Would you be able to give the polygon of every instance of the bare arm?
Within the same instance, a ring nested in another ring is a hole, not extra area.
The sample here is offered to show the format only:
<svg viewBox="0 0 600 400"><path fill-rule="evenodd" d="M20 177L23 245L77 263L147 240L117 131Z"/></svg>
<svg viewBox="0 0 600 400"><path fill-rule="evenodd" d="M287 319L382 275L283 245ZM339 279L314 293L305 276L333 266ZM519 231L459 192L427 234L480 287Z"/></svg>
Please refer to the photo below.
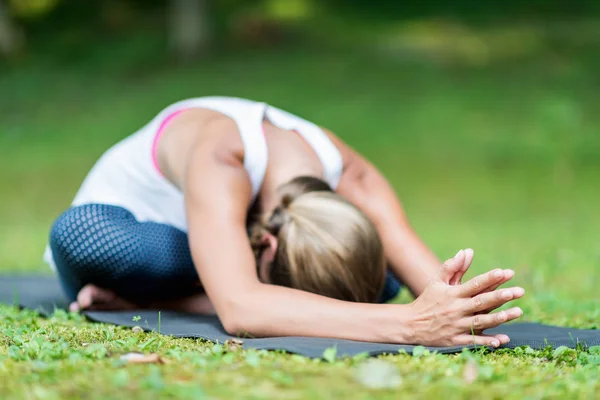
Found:
<svg viewBox="0 0 600 400"><path fill-rule="evenodd" d="M246 213L251 199L251 186L242 162L240 150L215 152L215 148L228 149L221 141L236 140L235 135L228 135L227 131L236 128L224 120L218 129L224 132L208 137L215 143L204 143L196 148L187 170L185 193L190 245L194 261L203 285L225 329L232 334L243 332L256 336L281 336L294 335L330 337L370 341L399 342L410 342L410 336L407 329L411 306L403 305L381 305L344 302L297 290L262 283L258 280L255 263L245 228Z"/></svg>
<svg viewBox="0 0 600 400"><path fill-rule="evenodd" d="M245 228L246 215L251 199L251 185L243 165L243 147L232 120L224 119L211 128L215 133L202 139L208 142L193 147L186 174L184 188L190 245L193 259L204 287L225 329L232 334L247 334L253 336L315 336L379 342L437 344L466 344L475 342L482 344L506 342L508 337L490 337L481 334L480 330L490 328L520 316L520 310L507 310L500 319L496 314L481 316L474 314L484 308L496 308L511 300L494 293L477 294L481 289L499 281L504 273L496 276L493 271L476 278L460 289L449 285L450 276L464 263L464 257L451 260L434 278L419 301L408 305L351 303L332 299L302 291L261 283L258 278L255 262ZM520 297L520 291L510 294L510 299ZM474 325L477 329L476 336L470 334ZM441 328L432 330L433 325Z"/></svg>
<svg viewBox="0 0 600 400"><path fill-rule="evenodd" d="M419 296L433 277L437 276L441 267L441 263L412 229L401 205L393 189L380 172L367 160L330 132L326 131L340 151L344 162L344 171L337 191L346 198L366 213L376 226L382 239L387 259L395 275L407 285L415 296Z"/></svg>
<svg viewBox="0 0 600 400"><path fill-rule="evenodd" d="M202 296L191 298L184 304L174 304L174 308L198 312L209 312L211 302L226 330L232 334L248 334L254 336L315 336L379 342L436 345L489 344L497 345L508 341L507 335L485 336L482 331L519 317L522 312L517 308L493 314L479 315L483 311L492 310L524 294L521 288L506 289L485 294L486 289L512 278L510 271L491 271L457 287L449 285L451 278L465 263L464 254L456 257L443 265L419 298L410 305L350 303L332 299L302 291L261 283L258 278L254 259L245 228L246 213L251 200L251 186L243 164L243 146L234 123L225 118L211 122L213 134L203 135L202 140L207 142L189 147L191 154L186 161L184 188L190 245L193 259L210 302ZM93 308L93 292L84 288L71 309ZM111 293L105 291L102 296L117 309L121 307ZM194 124L189 124L187 129L195 129Z"/></svg>

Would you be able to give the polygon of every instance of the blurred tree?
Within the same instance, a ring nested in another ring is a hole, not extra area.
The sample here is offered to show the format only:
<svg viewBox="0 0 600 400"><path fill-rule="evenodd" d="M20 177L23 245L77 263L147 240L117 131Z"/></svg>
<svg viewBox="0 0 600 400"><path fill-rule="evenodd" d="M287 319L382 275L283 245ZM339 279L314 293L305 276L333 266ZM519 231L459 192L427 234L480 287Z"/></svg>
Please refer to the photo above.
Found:
<svg viewBox="0 0 600 400"><path fill-rule="evenodd" d="M310 17L315 7L312 0L265 0L265 9L266 13L275 18L287 21L292 21Z"/></svg>
<svg viewBox="0 0 600 400"><path fill-rule="evenodd" d="M30 19L45 16L57 6L59 0L9 0L9 8L13 11L15 15L21 18L28 18Z"/></svg>
<svg viewBox="0 0 600 400"><path fill-rule="evenodd" d="M170 0L169 21L169 30L171 43L178 57L184 60L194 58L199 56L207 50L211 39L209 20L209 9L208 0Z"/></svg>
<svg viewBox="0 0 600 400"><path fill-rule="evenodd" d="M227 0L226 4L218 3L222 6L226 5L228 38L232 43L246 47L272 47L290 43L302 39L305 27L301 25L315 14L316 7L314 0Z"/></svg>
<svg viewBox="0 0 600 400"><path fill-rule="evenodd" d="M13 56L21 50L24 42L24 34L12 19L7 6L3 0L0 0L0 56L9 57Z"/></svg>

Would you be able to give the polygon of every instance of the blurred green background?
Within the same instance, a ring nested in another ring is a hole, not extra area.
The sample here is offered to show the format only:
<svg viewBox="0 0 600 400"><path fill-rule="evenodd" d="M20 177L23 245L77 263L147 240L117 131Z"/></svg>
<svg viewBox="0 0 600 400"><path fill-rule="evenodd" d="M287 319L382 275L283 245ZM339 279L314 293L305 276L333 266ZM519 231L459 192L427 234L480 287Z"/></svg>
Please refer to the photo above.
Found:
<svg viewBox="0 0 600 400"><path fill-rule="evenodd" d="M517 270L517 282L528 290L521 304L528 319L590 327L598 324L597 293L600 257L600 106L597 99L600 86L600 2L531 0L498 2L433 0L414 2L318 0L147 0L0 0L0 270L48 271L40 260L52 220L66 208L92 164L110 145L134 132L165 106L182 98L215 95L246 97L267 102L328 127L373 161L393 183L416 230L441 258L451 257L459 248L475 248L474 273L498 266Z"/></svg>

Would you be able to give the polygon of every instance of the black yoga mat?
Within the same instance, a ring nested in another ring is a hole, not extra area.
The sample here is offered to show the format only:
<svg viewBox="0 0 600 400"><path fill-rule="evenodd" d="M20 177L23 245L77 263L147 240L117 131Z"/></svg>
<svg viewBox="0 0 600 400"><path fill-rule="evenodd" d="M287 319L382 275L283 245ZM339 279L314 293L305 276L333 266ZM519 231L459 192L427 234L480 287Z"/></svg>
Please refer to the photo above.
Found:
<svg viewBox="0 0 600 400"><path fill-rule="evenodd" d="M327 348L336 347L338 356L351 356L365 352L372 356L385 353L396 353L402 349L411 354L415 346L373 343L323 338L295 337L273 337L271 338L243 338L243 347L270 350L281 350L309 357L321 357ZM584 330L531 323L512 323L485 333L505 333L511 337L511 342L504 348L511 348L527 345L535 349L540 349L550 345L555 348L559 346L575 347L579 343L582 347L600 345L600 330ZM0 276L0 303L9 304L17 304L22 307L34 309L46 316L52 313L55 308L62 308L66 305L59 286L54 277L34 277ZM227 334L217 318L162 310L160 314L160 333L177 337L200 338L222 343L234 337ZM146 330L159 331L159 311L91 311L84 314L93 321L131 327L138 326ZM428 348L439 353L459 353L465 346ZM134 322L133 316L142 318Z"/></svg>

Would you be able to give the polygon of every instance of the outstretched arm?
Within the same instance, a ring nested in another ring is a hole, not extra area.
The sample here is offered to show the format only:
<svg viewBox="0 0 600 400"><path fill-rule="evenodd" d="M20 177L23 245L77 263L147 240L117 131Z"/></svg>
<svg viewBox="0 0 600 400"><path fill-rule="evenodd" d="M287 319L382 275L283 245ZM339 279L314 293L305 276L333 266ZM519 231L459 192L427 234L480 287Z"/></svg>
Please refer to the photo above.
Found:
<svg viewBox="0 0 600 400"><path fill-rule="evenodd" d="M395 275L406 284L415 296L420 296L430 280L438 274L442 264L429 248L422 241L411 227L400 202L393 189L383 175L367 160L343 142L332 133L325 130L341 153L344 164L343 174L337 191L363 211L375 224L383 241L386 257ZM471 250L465 252L465 264L449 282L454 285L459 283L462 276L470 264L473 254Z"/></svg>
<svg viewBox="0 0 600 400"><path fill-rule="evenodd" d="M243 164L243 146L239 143L239 149L220 151L228 147L215 142L201 146L197 146L189 164L184 188L190 244L193 258L203 285L225 329L232 334L248 334L254 336L313 336L377 342L439 345L476 343L480 344L505 343L509 339L504 336L487 336L477 332L475 336L470 335L472 326L482 329L494 327L520 316L518 310L508 310L499 319L496 314L481 316L475 314L484 308L496 308L522 295L518 288L507 297L500 296L501 292L478 294L480 290L501 281L507 272L498 270L479 276L460 289L449 285L450 276L464 265L464 255L451 260L432 277L432 284L427 287L428 295L411 304L372 304L345 302L290 288L261 283L258 278L256 266L245 228L246 214L251 198L251 186ZM239 135L227 135L237 127L224 120L221 127L213 127L219 134L209 136L206 140L225 141L239 140ZM433 325L448 328L431 331Z"/></svg>
<svg viewBox="0 0 600 400"><path fill-rule="evenodd" d="M203 285L225 329L232 334L245 333L255 336L284 336L295 335L329 337L369 341L398 342L410 342L409 322L410 306L402 305L359 304L336 300L294 289L261 283L258 278L255 262L245 228L247 210L251 200L251 185L243 164L243 146L232 150L230 144L239 141L235 125L227 120L213 123L223 126L211 126L215 134L206 136L203 140L216 141L196 146L187 169L184 191L190 244L193 259Z"/></svg>

